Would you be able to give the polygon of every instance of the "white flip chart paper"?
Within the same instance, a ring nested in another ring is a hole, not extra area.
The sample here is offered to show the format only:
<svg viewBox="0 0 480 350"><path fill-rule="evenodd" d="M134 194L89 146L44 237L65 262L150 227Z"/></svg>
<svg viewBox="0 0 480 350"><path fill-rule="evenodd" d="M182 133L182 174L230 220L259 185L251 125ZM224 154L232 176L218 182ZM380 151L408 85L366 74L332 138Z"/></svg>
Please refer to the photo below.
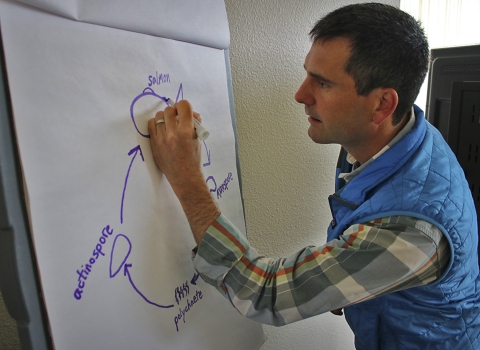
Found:
<svg viewBox="0 0 480 350"><path fill-rule="evenodd" d="M207 182L222 211L240 228L245 230L229 104L225 60L223 50L77 21L15 2L2 0L0 4L0 22L13 110L15 129L28 197L28 207L37 263L55 349L259 349L265 339L261 326L240 316L220 294L200 279L192 267L190 252L195 245L186 219L179 203L164 176L155 166L149 145L147 121L166 106L165 99L188 99L201 115L210 136L203 144L203 171Z"/></svg>

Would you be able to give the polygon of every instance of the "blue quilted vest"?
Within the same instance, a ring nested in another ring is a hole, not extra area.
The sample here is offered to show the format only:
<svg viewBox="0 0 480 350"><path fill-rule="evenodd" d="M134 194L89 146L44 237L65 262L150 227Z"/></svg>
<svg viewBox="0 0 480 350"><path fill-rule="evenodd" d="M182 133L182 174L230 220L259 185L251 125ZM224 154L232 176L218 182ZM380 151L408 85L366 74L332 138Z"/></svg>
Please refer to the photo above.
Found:
<svg viewBox="0 0 480 350"><path fill-rule="evenodd" d="M338 178L338 174L345 171L346 162L345 155L340 159L340 166L337 170L336 193L329 198L333 219L328 232L328 241L337 238L353 223L362 223L377 218L399 215L416 217L431 223L440 229L449 241L451 252L450 264L441 278L426 286L412 288L382 296L369 301L362 302L345 308L345 316L355 335L355 344L357 349L373 350L378 349L480 349L480 281L477 254L478 232L474 203L463 172L454 155L438 131L425 120L423 112L415 106L416 121L413 129L398 142L368 166L348 184Z"/></svg>

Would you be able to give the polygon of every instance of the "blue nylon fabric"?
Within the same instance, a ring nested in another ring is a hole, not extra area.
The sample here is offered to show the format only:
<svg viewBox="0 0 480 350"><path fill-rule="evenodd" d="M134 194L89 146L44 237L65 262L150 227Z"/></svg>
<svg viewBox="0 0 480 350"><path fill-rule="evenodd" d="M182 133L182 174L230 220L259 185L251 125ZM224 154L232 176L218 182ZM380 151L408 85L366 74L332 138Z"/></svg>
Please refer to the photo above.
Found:
<svg viewBox="0 0 480 350"><path fill-rule="evenodd" d="M383 296L345 308L345 316L355 335L356 349L480 349L480 308L479 291L480 283L477 253L478 229L473 199L463 172L455 157L439 132L425 120L423 112L415 105L416 122L412 130L347 184L337 181L336 193L329 198L333 219L328 231L328 241L337 238L352 224L366 222L374 219L396 215L413 216L431 223L440 229L449 241L452 255L449 266L440 279L426 286L412 288ZM338 161L343 169L337 169L337 173L349 171L345 161Z"/></svg>

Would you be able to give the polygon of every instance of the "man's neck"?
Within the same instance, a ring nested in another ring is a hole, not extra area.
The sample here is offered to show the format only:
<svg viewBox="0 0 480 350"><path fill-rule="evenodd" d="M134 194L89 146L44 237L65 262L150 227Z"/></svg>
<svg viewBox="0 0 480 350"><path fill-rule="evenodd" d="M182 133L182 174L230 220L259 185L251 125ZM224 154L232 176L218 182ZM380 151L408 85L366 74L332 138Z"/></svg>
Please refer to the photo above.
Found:
<svg viewBox="0 0 480 350"><path fill-rule="evenodd" d="M352 147L350 150L348 146L343 146L347 152L355 158L360 165L364 164L366 162L373 157L392 141L395 136L405 127L409 120L410 112L404 116L400 123L394 126L389 122L383 124L379 126L374 138L369 140L366 140L366 144L362 147Z"/></svg>

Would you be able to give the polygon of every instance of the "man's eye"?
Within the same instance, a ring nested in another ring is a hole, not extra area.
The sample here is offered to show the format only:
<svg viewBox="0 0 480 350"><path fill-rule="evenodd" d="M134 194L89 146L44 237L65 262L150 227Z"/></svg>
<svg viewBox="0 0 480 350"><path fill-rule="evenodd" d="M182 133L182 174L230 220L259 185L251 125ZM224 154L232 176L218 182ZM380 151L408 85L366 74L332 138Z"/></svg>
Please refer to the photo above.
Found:
<svg viewBox="0 0 480 350"><path fill-rule="evenodd" d="M321 88L326 88L330 86L328 84L323 82L324 81L318 81L319 84Z"/></svg>

